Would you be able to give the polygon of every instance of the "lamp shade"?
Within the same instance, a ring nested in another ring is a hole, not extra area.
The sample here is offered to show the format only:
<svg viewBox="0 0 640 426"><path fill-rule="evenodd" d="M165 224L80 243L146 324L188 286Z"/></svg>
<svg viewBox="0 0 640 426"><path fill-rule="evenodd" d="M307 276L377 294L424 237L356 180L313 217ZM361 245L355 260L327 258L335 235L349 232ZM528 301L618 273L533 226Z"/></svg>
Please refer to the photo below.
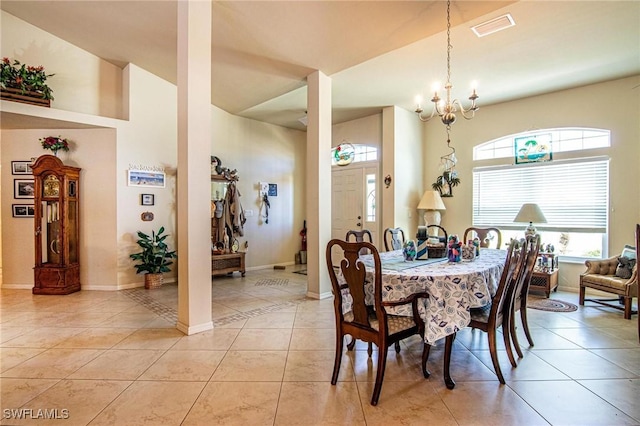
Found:
<svg viewBox="0 0 640 426"><path fill-rule="evenodd" d="M416 209L423 210L447 210L441 198L439 193L436 191L425 191Z"/></svg>
<svg viewBox="0 0 640 426"><path fill-rule="evenodd" d="M514 222L520 222L527 223L525 222L533 223L531 222L540 223L546 223L547 221L543 213L538 205L533 203L524 203L521 208L514 220Z"/></svg>

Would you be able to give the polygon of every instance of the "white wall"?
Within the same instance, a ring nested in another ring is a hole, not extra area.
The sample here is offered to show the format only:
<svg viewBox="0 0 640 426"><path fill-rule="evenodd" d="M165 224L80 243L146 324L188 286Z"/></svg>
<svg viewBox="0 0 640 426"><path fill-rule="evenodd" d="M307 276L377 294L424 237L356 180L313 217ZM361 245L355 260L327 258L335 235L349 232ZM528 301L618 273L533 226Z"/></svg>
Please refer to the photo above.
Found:
<svg viewBox="0 0 640 426"><path fill-rule="evenodd" d="M253 211L253 216L248 216L244 228L244 236L239 238L241 250L248 241L249 249L246 255L247 270L278 264L293 264L295 254L300 250L301 240L299 233L303 226L305 198L305 181L306 133L239 117L229 114L218 108L212 106L213 139L211 145L212 154L220 158L223 167L238 170L239 179L237 186L241 194L240 201L244 209ZM266 223L258 186L258 182L277 184L277 197L270 197L269 224Z"/></svg>
<svg viewBox="0 0 640 426"><path fill-rule="evenodd" d="M332 147L338 146L341 142L347 142L353 144L362 144L377 147L381 153L382 141L382 114L375 114L370 116L333 125L332 128Z"/></svg>
<svg viewBox="0 0 640 426"><path fill-rule="evenodd" d="M383 151L381 180L384 181L385 176L390 175L392 182L388 189L382 182L383 206L383 229L389 227L402 227L407 239L415 239L419 218L417 206L424 191L424 186L422 130L421 122L410 112L398 107L388 107L383 110Z"/></svg>
<svg viewBox="0 0 640 426"><path fill-rule="evenodd" d="M612 255L620 252L624 244L633 244L633 239L635 223L640 223L640 186L638 182L638 167L640 156L640 127L637 122L640 115L640 76L636 76L577 88L495 105L481 106L473 121L460 119L452 126L451 139L458 158L457 170L462 183L453 190L453 197L444 199L447 210L443 212L442 223L449 233L462 233L472 222L472 167L486 164L473 164L472 151L474 146L502 136L526 131L532 129L574 126L611 129L612 145L610 149L594 150L585 155L610 155L610 184L609 251ZM435 119L425 126L425 162L427 180L432 183L439 173L438 167L439 157L447 152L443 125ZM559 277L560 287L576 289L579 285L578 275L585 269L583 264L573 265L562 263ZM556 153L554 159L568 158L576 153ZM585 156L584 152L577 155Z"/></svg>
<svg viewBox="0 0 640 426"><path fill-rule="evenodd" d="M111 183L116 180L113 166L115 159L115 131L111 129L53 129L15 130L3 129L1 133L2 171L2 204L3 288L33 288L34 244L34 225L33 218L13 218L11 204L33 204L33 200L14 199L13 186L15 179L33 178L27 175L11 175L11 161L25 161L51 152L42 150L39 139L48 136L61 136L71 141L71 148L69 152L58 151L58 157L67 165L83 168L80 174L80 280L82 285L89 284L96 287L111 287L115 283L116 249L115 239L116 219L115 186Z"/></svg>
<svg viewBox="0 0 640 426"><path fill-rule="evenodd" d="M136 243L138 230L149 234L163 226L168 237L166 241L171 249L176 249L177 230L176 203L177 131L177 87L130 63L123 72L124 89L127 102L124 109L129 119L118 128L117 145L117 161L113 164L115 176L113 183L117 188L117 228L118 288L125 288L141 285L144 279L142 275L137 275L129 255L140 250ZM162 188L127 186L127 171L138 166L163 169L166 174L166 186ZM139 197L143 194L154 194L154 206L142 206ZM177 261L171 267L171 272L165 273L165 281L172 281L177 275ZM154 214L154 220L150 222L142 221L141 214L148 211Z"/></svg>
<svg viewBox="0 0 640 426"><path fill-rule="evenodd" d="M19 61L23 64L34 66L43 65L46 73L55 75L47 79L47 85L52 89L54 98L50 107L57 109L113 118L122 118L122 100L121 96L122 78L120 68L80 49L75 46L3 11L0 14L1 31L0 56Z"/></svg>

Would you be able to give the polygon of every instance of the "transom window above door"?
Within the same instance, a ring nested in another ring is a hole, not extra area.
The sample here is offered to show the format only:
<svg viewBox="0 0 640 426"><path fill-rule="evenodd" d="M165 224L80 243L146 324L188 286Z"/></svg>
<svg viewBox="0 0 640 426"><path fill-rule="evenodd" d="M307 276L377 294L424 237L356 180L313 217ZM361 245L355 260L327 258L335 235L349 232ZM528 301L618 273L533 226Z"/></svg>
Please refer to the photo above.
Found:
<svg viewBox="0 0 640 426"><path fill-rule="evenodd" d="M347 144L353 147L354 151L354 159L350 162L361 162L374 161L378 160L378 148L374 146L362 144ZM332 162L332 166L341 165L338 163L340 156L335 154L336 152L342 144L332 148L331 153Z"/></svg>

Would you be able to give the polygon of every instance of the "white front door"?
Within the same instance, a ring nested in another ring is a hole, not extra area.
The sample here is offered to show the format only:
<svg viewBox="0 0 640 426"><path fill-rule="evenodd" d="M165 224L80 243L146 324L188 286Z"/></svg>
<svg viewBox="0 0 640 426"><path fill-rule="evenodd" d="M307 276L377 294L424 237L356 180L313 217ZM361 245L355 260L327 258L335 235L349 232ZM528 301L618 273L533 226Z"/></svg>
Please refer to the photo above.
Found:
<svg viewBox="0 0 640 426"><path fill-rule="evenodd" d="M374 245L378 246L378 225L375 198L377 186L376 181L376 167L358 168L336 169L332 172L332 238L345 239L347 231L367 229L371 232Z"/></svg>

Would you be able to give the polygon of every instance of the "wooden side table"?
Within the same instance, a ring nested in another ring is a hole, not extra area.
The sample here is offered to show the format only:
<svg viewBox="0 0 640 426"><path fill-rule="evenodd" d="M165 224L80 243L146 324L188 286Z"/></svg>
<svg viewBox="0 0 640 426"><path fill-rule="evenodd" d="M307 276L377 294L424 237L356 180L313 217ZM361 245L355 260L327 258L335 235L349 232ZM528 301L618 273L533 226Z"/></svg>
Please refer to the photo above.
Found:
<svg viewBox="0 0 640 426"><path fill-rule="evenodd" d="M544 291L547 299L549 297L551 291L557 291L558 283L558 275L559 269L554 270L549 272L537 271L533 271L529 291Z"/></svg>
<svg viewBox="0 0 640 426"><path fill-rule="evenodd" d="M227 274L239 271L244 278L245 274L245 252L239 252L235 253L223 254L215 255L211 255L212 269L212 275L216 275Z"/></svg>

